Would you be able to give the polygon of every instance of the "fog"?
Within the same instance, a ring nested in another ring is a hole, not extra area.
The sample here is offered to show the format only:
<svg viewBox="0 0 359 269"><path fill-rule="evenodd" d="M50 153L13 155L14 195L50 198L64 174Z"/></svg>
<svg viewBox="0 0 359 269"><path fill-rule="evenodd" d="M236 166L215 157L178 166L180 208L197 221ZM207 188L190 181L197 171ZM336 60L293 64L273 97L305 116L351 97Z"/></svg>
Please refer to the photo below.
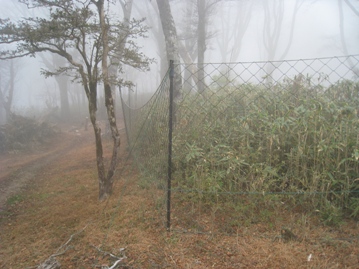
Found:
<svg viewBox="0 0 359 269"><path fill-rule="evenodd" d="M245 62L275 60L304 59L359 54L359 17L344 1L332 0L311 0L297 1L301 4L295 16L293 31L291 33L294 10L297 0L284 0L283 20L280 26L280 34L274 55L269 56L265 48L263 40L264 34L264 26L272 23L273 17L268 21L265 17L263 1L222 1L218 2L211 13L207 30L211 34L207 41L207 49L205 53L205 62ZM31 58L18 59L19 65L12 108L16 112L25 111L31 108L41 110L53 106L60 106L57 82L52 78L45 79L40 72L45 66L41 57ZM161 62L163 64L165 54L158 15L156 11L156 1L140 0L134 0L132 15L137 18L147 17L145 22L151 27L148 34L149 38L136 40L142 47L142 51L148 56L157 60L151 66L151 71L144 74L126 67L122 77L133 81L139 93L153 93L161 80ZM22 17L33 16L41 16L41 12L35 9L27 10L25 6L14 1L0 0L1 7L0 14L1 19L8 17L14 21ZM174 0L170 2L177 29L178 35L184 34L184 18L189 0ZM239 26L236 22L239 16L245 16L247 11L250 16L247 29L240 40L234 38L226 40ZM68 88L70 92L70 98L83 98L78 96L81 89L81 85L70 84ZM339 2L341 2L343 10L343 32L340 31L340 23ZM359 7L359 1L349 0L358 13ZM270 8L274 7L276 0L265 0ZM288 53L282 55L289 43ZM223 47L225 42L227 47L226 52ZM239 54L234 58L235 50ZM118 14L122 14L119 7ZM249 8L251 2L255 3ZM292 41L289 41L292 34Z"/></svg>

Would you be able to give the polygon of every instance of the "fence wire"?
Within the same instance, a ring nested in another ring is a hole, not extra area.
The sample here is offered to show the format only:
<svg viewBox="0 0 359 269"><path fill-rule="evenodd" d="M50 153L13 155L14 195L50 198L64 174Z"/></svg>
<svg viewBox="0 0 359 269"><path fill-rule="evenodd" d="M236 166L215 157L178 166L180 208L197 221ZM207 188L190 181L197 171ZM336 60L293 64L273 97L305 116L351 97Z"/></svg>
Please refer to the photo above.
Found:
<svg viewBox="0 0 359 269"><path fill-rule="evenodd" d="M234 63L205 63L200 71L197 64L180 64L182 83L180 88L182 98L176 101L173 136L172 185L172 226L176 228L203 232L215 230L233 232L236 226L261 221L268 221L284 211L292 210L318 212L322 221L328 223L337 221L345 214L356 219L359 215L359 55L290 61ZM137 162L147 182L156 182L156 188L166 191L168 135L169 80L167 74L159 88L150 101L140 109L132 110L124 106L124 112L130 144Z"/></svg>
<svg viewBox="0 0 359 269"><path fill-rule="evenodd" d="M159 211L160 215L165 216L166 212L165 204L166 200L165 192L167 184L168 160L168 137L169 127L168 123L169 119L169 87L170 83L169 78L169 74L167 73L156 91L148 101L144 100L148 95L143 98L130 89L126 93L121 93L122 108L126 127L126 132L129 150L141 174L139 181L140 187L146 188L151 192Z"/></svg>

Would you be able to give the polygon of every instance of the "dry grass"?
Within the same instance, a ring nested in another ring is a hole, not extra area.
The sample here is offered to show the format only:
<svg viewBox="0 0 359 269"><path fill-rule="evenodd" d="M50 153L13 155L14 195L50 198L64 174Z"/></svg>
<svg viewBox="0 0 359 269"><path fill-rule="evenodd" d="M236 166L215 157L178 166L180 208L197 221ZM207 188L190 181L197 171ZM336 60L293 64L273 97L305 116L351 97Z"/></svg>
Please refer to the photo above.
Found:
<svg viewBox="0 0 359 269"><path fill-rule="evenodd" d="M270 226L264 222L233 228L231 236L221 233L221 216L203 212L202 225L212 232L199 234L185 229L183 222L189 213L185 207L176 207L173 213L174 219L173 232L167 233L164 228L164 224L156 208L158 201L158 193L140 187L136 173L130 172L131 163L125 163L125 153L122 149L120 171L126 166L123 173L118 173L113 196L107 203L98 203L98 189L93 139L90 131L81 138L77 144L60 157L38 170L35 178L28 187L9 203L6 209L0 212L0 268L26 268L35 266L45 260L70 238L70 236L86 227L84 231L75 235L69 244L70 248L62 255L56 257L61 263L63 268L94 268L111 263L110 258L99 253L95 246L119 256L120 248L126 248L125 253L127 258L121 268L359 268L358 224L350 220L336 228L321 226L315 218L302 220L306 215L288 211L277 212L275 216L282 216ZM282 226L289 223L293 223L294 231L301 239L287 242L276 240ZM16 161L20 164L26 163L26 159ZM312 259L306 261L311 253ZM216 219L217 223L213 224L212 219ZM109 144L104 148L109 151Z"/></svg>

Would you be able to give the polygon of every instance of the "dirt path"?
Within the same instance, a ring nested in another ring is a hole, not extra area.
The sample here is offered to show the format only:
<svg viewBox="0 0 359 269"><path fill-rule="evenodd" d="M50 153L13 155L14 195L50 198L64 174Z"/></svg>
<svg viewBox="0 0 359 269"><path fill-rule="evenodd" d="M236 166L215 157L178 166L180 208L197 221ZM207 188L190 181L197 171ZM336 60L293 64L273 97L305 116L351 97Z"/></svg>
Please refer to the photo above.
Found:
<svg viewBox="0 0 359 269"><path fill-rule="evenodd" d="M62 132L55 138L44 148L31 153L9 153L0 157L0 211L5 205L7 200L12 196L24 189L32 180L36 179L37 174L45 167L57 162L63 155L79 148L84 142L91 138L89 132L84 134L67 132Z"/></svg>

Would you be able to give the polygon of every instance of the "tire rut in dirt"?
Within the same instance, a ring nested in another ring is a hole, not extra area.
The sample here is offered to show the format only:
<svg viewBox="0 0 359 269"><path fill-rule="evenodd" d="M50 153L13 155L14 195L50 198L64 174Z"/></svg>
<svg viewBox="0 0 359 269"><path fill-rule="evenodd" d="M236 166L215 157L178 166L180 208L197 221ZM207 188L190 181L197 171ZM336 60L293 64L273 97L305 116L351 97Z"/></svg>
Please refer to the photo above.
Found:
<svg viewBox="0 0 359 269"><path fill-rule="evenodd" d="M71 141L62 148L38 158L38 159L32 161L23 167L19 168L10 175L4 179L0 183L0 211L4 210L4 206L5 208L7 199L23 190L31 181L36 179L36 177L41 170L50 164L55 162L66 154L72 151L77 149L83 145L85 140L78 137L72 137Z"/></svg>

